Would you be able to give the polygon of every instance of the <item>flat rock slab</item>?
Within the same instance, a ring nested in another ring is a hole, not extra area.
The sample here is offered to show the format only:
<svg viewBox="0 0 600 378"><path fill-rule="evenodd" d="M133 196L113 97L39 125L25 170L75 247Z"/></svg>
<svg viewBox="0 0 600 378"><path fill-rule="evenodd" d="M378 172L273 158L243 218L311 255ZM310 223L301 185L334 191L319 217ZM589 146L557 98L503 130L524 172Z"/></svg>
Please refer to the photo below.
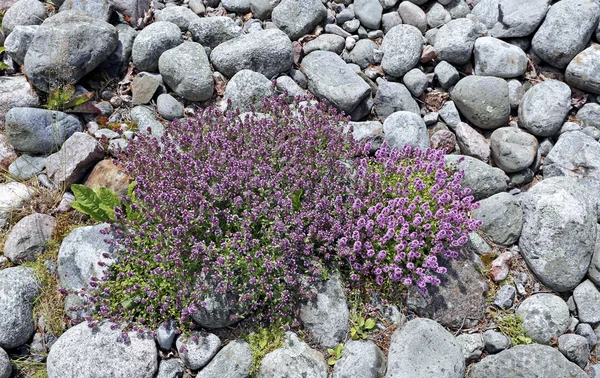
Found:
<svg viewBox="0 0 600 378"><path fill-rule="evenodd" d="M339 109L349 114L364 100L370 96L371 90L368 84L355 73L337 54L327 51L314 51L304 58L301 69L308 79L308 87L311 92L320 99L325 98Z"/></svg>
<svg viewBox="0 0 600 378"><path fill-rule="evenodd" d="M472 14L485 24L488 29L489 35L497 38L520 37L526 37L533 33L542 22L550 6L551 0L532 0L528 1L514 0L482 0L472 9Z"/></svg>
<svg viewBox="0 0 600 378"><path fill-rule="evenodd" d="M320 0L283 0L272 10L272 19L276 26L288 35L291 40L296 40L312 31L327 15L327 9Z"/></svg>
<svg viewBox="0 0 600 378"><path fill-rule="evenodd" d="M252 351L248 343L240 340L236 340L231 342L221 349L213 359L197 374L196 378L248 378L252 362Z"/></svg>
<svg viewBox="0 0 600 378"><path fill-rule="evenodd" d="M470 375L470 378L505 378L507 377L526 378L565 377L574 378L588 378L588 375L575 364L566 359L561 353L551 347L537 344L530 344L528 345L519 345L497 354L488 356L472 367Z"/></svg>
<svg viewBox="0 0 600 378"><path fill-rule="evenodd" d="M107 322L93 329L89 328L85 321L64 333L53 345L47 358L47 370L49 378L153 378L158 368L158 353L153 338L141 338L134 334L130 334L128 343L120 339L121 330L111 330L111 324Z"/></svg>
<svg viewBox="0 0 600 378"><path fill-rule="evenodd" d="M84 177L93 167L96 163L104 158L104 150L98 141L93 137L88 134L77 132L72 135L62 146L60 151L47 157L46 165L47 174L54 183L60 187L70 187L71 184L81 181Z"/></svg>
<svg viewBox="0 0 600 378"><path fill-rule="evenodd" d="M4 247L4 255L12 261L17 263L21 263L27 261L34 261L36 257L44 251L49 240L50 240L57 223L57 219L49 215L36 213L22 218L11 230L6 239Z"/></svg>

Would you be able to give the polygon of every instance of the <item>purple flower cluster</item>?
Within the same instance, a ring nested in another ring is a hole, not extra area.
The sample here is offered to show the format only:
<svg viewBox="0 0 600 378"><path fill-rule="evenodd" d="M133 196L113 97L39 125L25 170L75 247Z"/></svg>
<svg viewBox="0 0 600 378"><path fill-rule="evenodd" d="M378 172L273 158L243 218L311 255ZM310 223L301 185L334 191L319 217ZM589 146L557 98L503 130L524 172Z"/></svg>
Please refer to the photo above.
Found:
<svg viewBox="0 0 600 378"><path fill-rule="evenodd" d="M364 157L357 160L349 209L351 216L345 235L338 241L341 266L347 268L350 279L355 284L368 284L373 282L379 287L387 288L416 286L420 291L426 291L429 285L438 286L440 282L439 275L446 273L446 268L440 265L439 257L456 258L458 249L467 242L467 235L481 226L481 221L470 219L468 214L477 207L470 195L470 189L461 187L460 183L464 172L454 172L452 168L445 165L443 151L429 149L425 151L405 145L404 150L390 149L385 143L372 158Z"/></svg>
<svg viewBox="0 0 600 378"><path fill-rule="evenodd" d="M424 291L428 285L438 285L445 268L440 265L439 256L454 258L470 232L478 228L479 222L469 219L469 212L475 208L468 190L459 186L463 174L444 165L443 151L417 149L391 150L385 144L373 157L369 155L370 146L355 142L350 133L342 132L348 119L322 102L309 101L287 104L281 96L264 100L258 112L243 113L206 108L184 122L173 122L160 139L140 134L118 158L127 171L137 181L134 200L115 210L116 221L111 225L116 253L115 261L86 294L89 306L96 311L95 319L102 318L138 331L153 330L166 321L175 320L181 330L194 329L192 319L210 297L225 298L228 306L236 310L232 317L271 322L286 318L292 324L298 303L311 297L310 284L322 278L331 269L339 270L350 287L372 286L383 298L403 287L414 285ZM133 219L126 216L125 209L142 215Z"/></svg>

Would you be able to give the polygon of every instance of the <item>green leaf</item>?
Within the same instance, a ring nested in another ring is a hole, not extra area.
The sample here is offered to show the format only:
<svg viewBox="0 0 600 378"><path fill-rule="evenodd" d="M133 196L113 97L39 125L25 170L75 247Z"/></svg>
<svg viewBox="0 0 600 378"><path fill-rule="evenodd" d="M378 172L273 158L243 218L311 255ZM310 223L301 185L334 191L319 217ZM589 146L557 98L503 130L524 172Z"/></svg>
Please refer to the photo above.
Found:
<svg viewBox="0 0 600 378"><path fill-rule="evenodd" d="M65 108L69 108L81 105L87 102L93 98L94 94L94 92L88 92L83 94L82 94L72 97L70 97L66 103L64 105Z"/></svg>
<svg viewBox="0 0 600 378"><path fill-rule="evenodd" d="M259 342L259 346L262 350L263 349L267 346L267 339L265 338L261 338Z"/></svg>
<svg viewBox="0 0 600 378"><path fill-rule="evenodd" d="M327 361L328 365L333 366L337 361L335 357L330 357Z"/></svg>
<svg viewBox="0 0 600 378"><path fill-rule="evenodd" d="M376 324L376 320L373 318L369 318L365 323L365 329L369 330L374 328Z"/></svg>
<svg viewBox="0 0 600 378"><path fill-rule="evenodd" d="M132 299L126 299L121 301L121 306L126 310L131 310L134 306L135 305Z"/></svg>
<svg viewBox="0 0 600 378"><path fill-rule="evenodd" d="M114 209L116 207L120 206L121 203L118 195L108 188L103 187L98 190L98 198L100 199L101 203Z"/></svg>
<svg viewBox="0 0 600 378"><path fill-rule="evenodd" d="M0 46L0 53L4 52L6 49L6 47L4 46Z"/></svg>
<svg viewBox="0 0 600 378"><path fill-rule="evenodd" d="M303 189L300 188L295 192L292 195L292 207L294 211L299 211L301 208L301 201L303 193Z"/></svg>
<svg viewBox="0 0 600 378"><path fill-rule="evenodd" d="M0 62L0 69L7 69L11 67L7 64L3 62Z"/></svg>
<svg viewBox="0 0 600 378"><path fill-rule="evenodd" d="M70 187L77 200L70 204L73 208L83 213L88 215L95 220L102 221L107 221L109 218L107 214L100 206L101 202L96 193L92 189L80 184L74 184Z"/></svg>
<svg viewBox="0 0 600 378"><path fill-rule="evenodd" d="M341 353L343 350L343 344L339 344L335 347L335 351L336 355L341 355Z"/></svg>
<svg viewBox="0 0 600 378"><path fill-rule="evenodd" d="M360 317L358 322L358 326L361 328L364 327L365 323L365 321L364 317Z"/></svg>

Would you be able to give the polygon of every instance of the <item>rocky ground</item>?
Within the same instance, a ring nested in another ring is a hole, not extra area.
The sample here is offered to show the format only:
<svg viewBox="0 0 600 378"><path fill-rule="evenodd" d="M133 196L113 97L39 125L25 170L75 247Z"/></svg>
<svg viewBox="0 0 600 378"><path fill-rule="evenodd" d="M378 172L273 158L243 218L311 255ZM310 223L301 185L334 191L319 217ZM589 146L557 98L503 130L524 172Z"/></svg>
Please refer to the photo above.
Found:
<svg viewBox="0 0 600 378"><path fill-rule="evenodd" d="M319 300L302 308L305 339L288 332L283 347L264 356L258 377L527 377L600 377L596 343L600 334L600 235L597 231L600 212L600 0L333 0L151 0L54 0L46 4L37 0L0 0L5 69L0 79L0 224L0 378L46 373L49 378L152 377L247 377L253 357L248 343L217 330L186 343L167 328L159 330L157 340L132 337L129 345L118 341L119 333L104 325L93 331L84 324L63 331L78 314L61 310L76 304L76 298L56 295L56 285L73 290L84 288L99 271L96 263L108 249L97 226L70 209L74 196L67 190L72 183L106 186L118 192L126 188L129 178L110 161L110 153L141 131L161 136L166 122L192 115L197 106L240 107L243 111L272 93L311 94L327 100L353 118L354 138L447 150L447 162L457 162L465 172L464 182L482 206L472 215L485 221L479 233L473 235L440 287L426 296L412 295L395 309L384 311L368 340L347 341L352 319L338 279L329 279L319 291ZM48 92L77 82L76 95L90 96L93 107L63 105L65 112L47 110ZM329 369L325 349L345 342L341 358ZM219 325L218 305L209 320Z"/></svg>

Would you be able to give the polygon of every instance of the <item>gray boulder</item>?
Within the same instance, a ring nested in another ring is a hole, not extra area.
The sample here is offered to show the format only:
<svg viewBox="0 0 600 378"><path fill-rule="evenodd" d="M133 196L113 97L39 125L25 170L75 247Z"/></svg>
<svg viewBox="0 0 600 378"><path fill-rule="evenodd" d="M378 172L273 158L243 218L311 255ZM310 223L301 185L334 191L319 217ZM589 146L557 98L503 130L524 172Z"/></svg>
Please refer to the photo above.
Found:
<svg viewBox="0 0 600 378"><path fill-rule="evenodd" d="M578 318L581 322L593 324L600 322L600 292L593 282L589 280L585 280L574 289L573 294L573 298L577 307L577 312Z"/></svg>
<svg viewBox="0 0 600 378"><path fill-rule="evenodd" d="M320 0L283 0L272 10L272 19L275 25L287 34L291 40L296 40L312 31L327 15L327 9Z"/></svg>
<svg viewBox="0 0 600 378"><path fill-rule="evenodd" d="M22 107L31 107L33 108L39 106L39 99L35 91L27 80L25 76L15 76L11 77L7 76L0 76L0 125L4 125L6 112L13 108Z"/></svg>
<svg viewBox="0 0 600 378"><path fill-rule="evenodd" d="M8 168L9 173L15 177L21 180L27 180L37 175L42 172L46 165L46 157L42 156L34 156L23 154L12 163L10 165Z"/></svg>
<svg viewBox="0 0 600 378"><path fill-rule="evenodd" d="M104 150L100 143L93 137L86 133L76 132L63 144L60 151L48 156L46 163L46 173L51 180L59 187L69 188L74 183L80 182L96 163L104 158Z"/></svg>
<svg viewBox="0 0 600 378"><path fill-rule="evenodd" d="M70 137L75 133L82 130L82 122L75 116L60 112L43 109L31 108L13 108L6 114L6 134L11 145L17 150L22 152L43 154L55 151Z"/></svg>
<svg viewBox="0 0 600 378"><path fill-rule="evenodd" d="M253 359L253 354L248 343L240 340L236 340L231 342L220 350L204 368L197 374L196 378L220 378L224 377L233 378L247 378L249 374Z"/></svg>
<svg viewBox="0 0 600 378"><path fill-rule="evenodd" d="M113 11L113 6L111 2L107 0L65 0L60 7L59 12L70 10L76 10L88 13L95 18L108 22L109 22L111 16Z"/></svg>
<svg viewBox="0 0 600 378"><path fill-rule="evenodd" d="M159 58L164 52L173 48L179 45L183 42L180 29L177 25L171 22L163 21L158 21L149 25L140 31L134 41L132 49L132 57L134 65L141 71L145 71L156 72L159 67Z"/></svg>
<svg viewBox="0 0 600 378"><path fill-rule="evenodd" d="M377 44L369 39L360 39L355 45L348 55L349 62L357 64L361 69L365 69L375 62L374 58L375 52L378 48Z"/></svg>
<svg viewBox="0 0 600 378"><path fill-rule="evenodd" d="M460 122L454 129L456 135L456 139L461 152L466 155L476 158L485 162L489 161L490 155L490 147L488 142L483 135L478 132L466 123Z"/></svg>
<svg viewBox="0 0 600 378"><path fill-rule="evenodd" d="M398 7L398 12L404 24L414 26L423 34L427 31L427 20L425 12L417 5L412 2L408 1L401 1Z"/></svg>
<svg viewBox="0 0 600 378"><path fill-rule="evenodd" d="M484 347L486 352L492 354L498 353L511 347L512 343L511 339L499 332L492 330L488 330L483 333L484 342L485 346Z"/></svg>
<svg viewBox="0 0 600 378"><path fill-rule="evenodd" d="M427 22L430 28L436 28L441 26L449 22L452 18L450 14L446 9L441 3L437 2L431 7L427 13Z"/></svg>
<svg viewBox="0 0 600 378"><path fill-rule="evenodd" d="M184 110L183 105L172 96L168 94L160 94L157 99L157 110L160 115L164 118L168 120L172 120L178 118L182 118L184 114Z"/></svg>
<svg viewBox="0 0 600 378"><path fill-rule="evenodd" d="M164 132L164 127L162 124L157 118L154 112L151 108L144 106L137 106L132 108L130 114L132 121L137 123L139 132L152 135L158 137L162 136Z"/></svg>
<svg viewBox="0 0 600 378"><path fill-rule="evenodd" d="M445 61L440 61L436 66L434 70L435 75L438 81L443 88L447 89L455 85L460 79L459 73L457 69L449 63Z"/></svg>
<svg viewBox="0 0 600 378"><path fill-rule="evenodd" d="M534 135L539 136L553 136L561 127L570 109L571 103L571 91L568 85L556 80L546 80L532 87L524 94L520 104L518 113L519 117L519 124Z"/></svg>
<svg viewBox="0 0 600 378"><path fill-rule="evenodd" d="M272 95L274 91L271 81L261 74L250 70L241 70L234 75L226 86L224 99L230 100L232 109L239 108L241 112L251 111L251 105L256 106L260 105L263 99Z"/></svg>
<svg viewBox="0 0 600 378"><path fill-rule="evenodd" d="M26 185L22 183L13 181L5 184L0 184L0 228L4 227L9 217L14 210L22 208L32 197L35 192Z"/></svg>
<svg viewBox="0 0 600 378"><path fill-rule="evenodd" d="M524 213L524 223L519 243L520 251L529 267L540 280L547 286L556 291L563 292L574 289L582 280L587 272L592 256L596 239L596 223L597 217L596 210L588 196L588 192L572 177L552 177L541 181L521 197L521 203Z"/></svg>
<svg viewBox="0 0 600 378"><path fill-rule="evenodd" d="M216 354L221 345L221 341L218 336L211 333L204 334L196 332L191 335L186 337L180 336L175 343L178 350L184 350L184 352L180 352L180 357L185 366L193 370L198 370L207 365ZM192 340L192 337L196 337L198 340Z"/></svg>
<svg viewBox="0 0 600 378"><path fill-rule="evenodd" d="M15 3L6 11L2 20L2 30L7 37L10 34L16 26L33 25L38 25L42 23L46 17L46 8L43 3L37 0L20 0Z"/></svg>
<svg viewBox="0 0 600 378"><path fill-rule="evenodd" d="M503 78L511 78L520 76L524 74L527 68L528 61L526 53L517 46L492 37L481 37L476 40L474 46L475 74L482 76L493 76Z"/></svg>
<svg viewBox="0 0 600 378"><path fill-rule="evenodd" d="M4 43L5 50L8 55L10 55L17 64L23 65L26 53L39 27L38 25L28 25L26 26L16 26L11 33L6 39Z"/></svg>
<svg viewBox="0 0 600 378"><path fill-rule="evenodd" d="M185 368L181 360L177 358L171 358L169 359L165 359L160 361L156 378L181 378L185 372Z"/></svg>
<svg viewBox="0 0 600 378"><path fill-rule="evenodd" d="M577 111L576 118L581 121L584 128L588 127L592 127L600 130L600 103L587 103L580 109Z"/></svg>
<svg viewBox="0 0 600 378"><path fill-rule="evenodd" d="M531 344L527 345L520 345L495 355L489 356L472 366L470 378L495 378L518 377L555 377L586 378L589 376L575 364L570 362L558 351L548 346L536 344Z"/></svg>
<svg viewBox="0 0 600 378"><path fill-rule="evenodd" d="M356 17L365 28L372 29L374 30L379 29L380 23L382 18L383 8L379 0L354 0L354 10Z"/></svg>
<svg viewBox="0 0 600 378"><path fill-rule="evenodd" d="M497 38L520 37L526 37L533 33L541 23L545 16L550 6L551 0L533 0L529 1L509 0L482 0L472 9L472 14L488 28L489 35Z"/></svg>
<svg viewBox="0 0 600 378"><path fill-rule="evenodd" d="M80 290L83 288L89 288L89 283L92 277L100 278L102 275L102 269L97 263L100 261L108 265L112 264L112 259L103 256L104 253L112 254L113 248L104 241L106 239L110 240L113 236L100 234L100 231L107 228L108 224L99 224L101 225L81 227L74 229L63 241L59 250L57 262L58 275L61 287L70 290Z"/></svg>
<svg viewBox="0 0 600 378"><path fill-rule="evenodd" d="M507 124L510 116L510 103L508 93L508 86L505 80L500 78L485 76L467 76L459 81L455 86L451 94L452 99L461 113L470 121L475 125L484 129L494 129Z"/></svg>
<svg viewBox="0 0 600 378"><path fill-rule="evenodd" d="M418 68L414 68L406 73L403 78L403 83L410 92L416 97L418 97L425 92L429 84L427 76Z"/></svg>
<svg viewBox="0 0 600 378"><path fill-rule="evenodd" d="M153 339L149 337L140 337L135 334L130 334L127 342L121 339L121 331L116 329L112 331L110 323L106 322L95 328L89 328L86 321L66 331L53 345L47 358L47 370L49 378L153 378L158 368L158 353Z"/></svg>
<svg viewBox="0 0 600 378"><path fill-rule="evenodd" d="M553 5L548 12L544 21L532 39L532 49L535 54L546 62L558 68L565 68L574 57L585 48L598 23L600 15L600 7L595 1L581 0L563 0Z"/></svg>
<svg viewBox="0 0 600 378"><path fill-rule="evenodd" d="M34 333L36 328L33 319L33 302L37 298L41 291L41 284L36 276L35 272L32 268L18 267L0 269L0 348L7 349L12 349L24 345L31 337Z"/></svg>
<svg viewBox="0 0 600 378"><path fill-rule="evenodd" d="M131 21L133 25L137 24L139 19L143 18L145 14L150 8L150 0L112 0L115 10L123 14L131 16Z"/></svg>
<svg viewBox="0 0 600 378"><path fill-rule="evenodd" d="M0 378L10 378L12 371L12 365L8 355L4 350L5 349L0 348Z"/></svg>
<svg viewBox="0 0 600 378"><path fill-rule="evenodd" d="M261 73L270 79L280 73L287 71L291 66L293 62L293 51L291 41L286 34L279 30L275 29L270 29L242 35L222 43L213 50L210 56L211 62L216 70L231 78L236 73L244 69L247 69Z"/></svg>
<svg viewBox="0 0 600 378"><path fill-rule="evenodd" d="M506 191L507 187L508 178L504 172L498 168L494 168L483 162L472 157L459 155L445 155L446 164L456 164L456 169L460 169L464 170L464 176L461 182L462 187L471 188L471 193L474 197L476 201L487 198L497 193ZM462 158L461 162L458 161Z"/></svg>
<svg viewBox="0 0 600 378"><path fill-rule="evenodd" d="M483 339L482 334L478 333L469 334L465 333L457 336L456 341L461 347L466 362L474 361L479 359L483 351L485 345Z"/></svg>
<svg viewBox="0 0 600 378"><path fill-rule="evenodd" d="M584 369L588 362L590 355L590 348L585 337L573 334L566 334L560 336L558 339L558 347L560 352L571 361L577 364L580 368Z"/></svg>
<svg viewBox="0 0 600 378"><path fill-rule="evenodd" d="M182 32L188 31L189 27L200 19L191 9L181 6L171 6L154 12L155 21L165 21L173 23L179 27Z"/></svg>
<svg viewBox="0 0 600 378"><path fill-rule="evenodd" d="M222 16L217 16L213 17L207 17L199 18L195 21L189 24L189 30L194 41L199 43L203 46L213 48L224 42L242 35L242 28L236 24L230 17Z"/></svg>
<svg viewBox="0 0 600 378"><path fill-rule="evenodd" d="M600 79L597 74L600 69L600 45L592 44L592 45L578 54L571 60L566 69L565 75L565 79L568 84L579 89L596 94L600 94Z"/></svg>
<svg viewBox="0 0 600 378"><path fill-rule="evenodd" d="M531 165L537 157L538 147L537 139L533 136L517 128L511 127L503 127L495 130L490 137L491 151L494 161L499 168L508 173L522 171Z"/></svg>
<svg viewBox="0 0 600 378"><path fill-rule="evenodd" d="M388 74L395 77L401 77L416 66L419 61L421 55L421 51L423 47L423 40L421 32L414 26L401 24L394 27L384 36L381 46L384 55L381 64L383 71Z"/></svg>
<svg viewBox="0 0 600 378"><path fill-rule="evenodd" d="M351 340L345 343L341 358L335 364L333 370L332 378L351 378L355 377L368 378L379 378L383 376L386 368L386 361L385 356L381 350L371 340Z"/></svg>
<svg viewBox="0 0 600 378"><path fill-rule="evenodd" d="M427 132L427 128L422 118L418 115L414 113L406 111L398 111L388 116L383 124L384 140L388 142L391 148L401 149L406 145L419 148L424 150L430 147L430 144Z"/></svg>
<svg viewBox="0 0 600 378"><path fill-rule="evenodd" d="M383 122L390 115L398 111L408 111L420 115L420 111L419 106L412 96L408 89L402 84L394 82L389 82L381 79L377 81L378 86L374 101L374 105L379 119Z"/></svg>
<svg viewBox="0 0 600 378"><path fill-rule="evenodd" d="M36 257L45 250L48 242L51 238L57 223L57 219L49 215L35 213L22 218L11 230L6 239L4 246L4 255L13 262L20 263L27 261L34 261Z"/></svg>
<svg viewBox="0 0 600 378"><path fill-rule="evenodd" d="M392 335L388 357L388 364L386 378L397 378L404 377L421 378L433 376L443 378L462 378L465 370L465 362L460 344L454 338L452 334L445 330L442 326L431 320L423 318L419 318L410 321L401 329L395 331Z"/></svg>
<svg viewBox="0 0 600 378"><path fill-rule="evenodd" d="M327 348L332 348L345 339L349 329L349 314L348 305L345 298L342 284L339 276L335 275L324 282L318 282L313 285L312 290L316 295L315 299L311 300L307 303L301 305L300 310L300 318L304 325L316 342Z"/></svg>
<svg viewBox="0 0 600 378"><path fill-rule="evenodd" d="M44 21L38 29L27 51L24 61L24 71L35 87L47 93L58 84L73 83L78 81L97 67L118 47L118 34L116 29L106 22L95 18L84 12L72 10L61 12Z"/></svg>
<svg viewBox="0 0 600 378"><path fill-rule="evenodd" d="M166 84L177 94L187 100L192 101L204 101L209 99L213 96L214 83L210 63L203 46L194 42L187 42L164 52L160 57L158 63L159 71Z"/></svg>
<svg viewBox="0 0 600 378"><path fill-rule="evenodd" d="M116 27L118 34L118 43L117 47L109 57L101 64L101 68L111 76L117 76L127 69L132 53L133 44L137 34L136 30L125 24L118 24Z"/></svg>
<svg viewBox="0 0 600 378"><path fill-rule="evenodd" d="M321 50L330 51L340 55L344 49L345 43L345 39L339 35L331 34L323 34L312 40L306 43L303 47L303 51L305 55L309 55L312 51ZM357 60L364 59L365 54L354 54L356 55L360 55L360 57L356 56L352 58ZM369 40L363 40L368 41L366 45L371 45L368 42L375 43Z"/></svg>
<svg viewBox="0 0 600 378"><path fill-rule="evenodd" d="M221 0L221 3L224 8L231 12L241 13L244 14L249 12L250 10L250 4L249 0Z"/></svg>
<svg viewBox="0 0 600 378"><path fill-rule="evenodd" d="M352 70L341 58L334 53L326 51L314 51L303 59L301 69L308 79L308 89L316 96L321 99L325 98L339 109L349 115L362 102L370 96L371 89L367 83L356 74Z"/></svg>
<svg viewBox="0 0 600 378"><path fill-rule="evenodd" d="M477 219L481 219L483 223L480 229L492 242L503 245L511 245L517 242L519 238L523 224L523 212L517 200L510 194L504 192L496 194L479 202L480 208L473 211L473 218Z"/></svg>
<svg viewBox="0 0 600 378"><path fill-rule="evenodd" d="M565 333L569 325L570 318L568 305L558 296L551 294L542 293L533 295L522 302L515 313L523 320L522 327L528 337L534 341L541 344L548 344L553 337L557 337Z"/></svg>
<svg viewBox="0 0 600 378"><path fill-rule="evenodd" d="M544 162L543 171L544 177L562 176L581 177L588 177L600 181L600 144L595 139L584 133L575 131L561 135L556 144L550 151Z"/></svg>
<svg viewBox="0 0 600 378"><path fill-rule="evenodd" d="M295 334L289 332L285 334L284 343L284 347L276 350L265 355L260 366L258 373L257 378L285 378L290 376L308 378L327 378L328 374L328 368L323 355L319 352L311 348L305 343L298 338Z"/></svg>
<svg viewBox="0 0 600 378"><path fill-rule="evenodd" d="M441 27L436 36L434 46L438 59L446 61L453 64L461 65L466 63L470 60L475 41L478 36L475 23L469 19L464 18L451 21Z"/></svg>

